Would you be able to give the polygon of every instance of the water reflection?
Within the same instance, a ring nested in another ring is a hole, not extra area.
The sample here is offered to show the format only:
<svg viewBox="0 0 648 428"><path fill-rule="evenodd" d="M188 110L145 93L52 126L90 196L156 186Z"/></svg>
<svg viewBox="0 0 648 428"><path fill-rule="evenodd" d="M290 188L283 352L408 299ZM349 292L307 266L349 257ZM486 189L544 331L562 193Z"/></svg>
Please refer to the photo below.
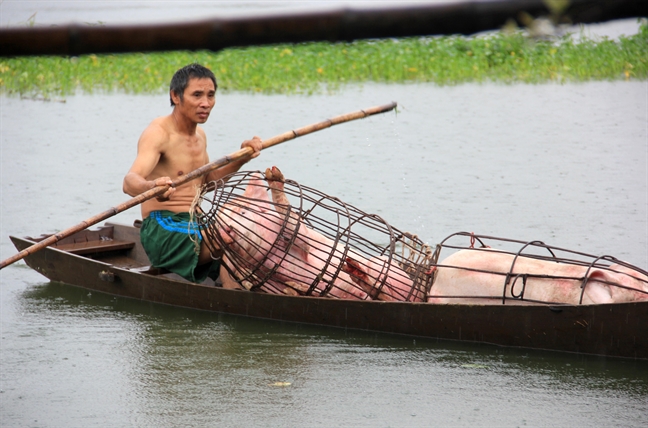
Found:
<svg viewBox="0 0 648 428"><path fill-rule="evenodd" d="M21 312L32 322L46 324L52 321L58 334L46 333L47 340L67 341L57 346L77 347L76 352L85 352L87 335L108 336L119 330L121 338L113 344L118 350L124 376L116 387L130 392L137 406L138 422L186 424L221 422L230 423L268 421L270 425L286 420L305 421L305 414L324 422L332 412L352 422L385 421L393 420L380 407L388 403L393 410L395 403L411 418L440 418L449 422L458 422L456 410L450 411L444 404L470 401L470 411L460 419L464 422L506 410L508 420L540 421L550 408L565 421L581 422L589 413L581 413L588 400L605 399L592 414L600 421L613 421L612 416L638 418L644 417L641 404L648 395L648 373L645 362L639 362L422 339L262 320L169 307L104 295L57 283L45 283L28 289L20 297ZM539 401L544 409L529 413L530 403ZM370 402L376 405L361 409L355 407Z"/></svg>

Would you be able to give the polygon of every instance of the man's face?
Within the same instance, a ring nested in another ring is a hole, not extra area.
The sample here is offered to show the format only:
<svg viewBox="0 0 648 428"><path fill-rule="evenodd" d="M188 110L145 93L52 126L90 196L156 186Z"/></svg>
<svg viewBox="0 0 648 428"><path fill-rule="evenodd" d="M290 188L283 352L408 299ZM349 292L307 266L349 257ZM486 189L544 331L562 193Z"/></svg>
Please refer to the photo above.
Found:
<svg viewBox="0 0 648 428"><path fill-rule="evenodd" d="M207 120L211 111L215 104L215 94L216 90L211 79L207 78L192 78L185 89L182 101L174 94L172 94L176 106L183 114L196 123L205 123Z"/></svg>

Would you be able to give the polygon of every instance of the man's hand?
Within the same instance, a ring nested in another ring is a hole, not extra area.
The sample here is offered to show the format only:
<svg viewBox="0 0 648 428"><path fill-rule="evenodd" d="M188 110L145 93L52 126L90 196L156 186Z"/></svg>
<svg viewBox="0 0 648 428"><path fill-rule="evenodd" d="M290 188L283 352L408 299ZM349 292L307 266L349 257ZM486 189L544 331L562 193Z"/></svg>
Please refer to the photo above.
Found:
<svg viewBox="0 0 648 428"><path fill-rule="evenodd" d="M250 156L249 160L250 160L259 156L261 151L263 147L262 145L262 141L258 136L254 136L251 140L245 140L241 145L241 149L248 147L252 148L255 152Z"/></svg>
<svg viewBox="0 0 648 428"><path fill-rule="evenodd" d="M170 177L160 177L151 182L153 183L152 188L159 186L165 186L167 185L172 186L165 193L155 198L160 202L165 202L171 199L171 195L177 190L172 185L173 183Z"/></svg>

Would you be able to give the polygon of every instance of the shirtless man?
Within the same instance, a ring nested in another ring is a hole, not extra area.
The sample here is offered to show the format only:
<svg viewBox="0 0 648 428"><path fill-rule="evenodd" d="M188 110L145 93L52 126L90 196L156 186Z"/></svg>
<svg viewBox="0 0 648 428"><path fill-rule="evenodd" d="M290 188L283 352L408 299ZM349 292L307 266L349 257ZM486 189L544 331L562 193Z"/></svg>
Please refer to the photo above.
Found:
<svg viewBox="0 0 648 428"><path fill-rule="evenodd" d="M156 186L171 184L173 180L210 162L206 148L206 134L197 124L206 122L215 103L216 79L210 70L198 64L191 64L174 73L170 86L170 97L173 110L170 115L157 118L146 128L139 139L136 159L124 179L123 191L131 196L136 196ZM192 282L201 282L208 276L215 280L220 270L220 262L213 260L196 225L189 226L189 210L196 193L196 188L206 182L216 180L239 169L245 163L259 155L263 144L257 136L241 143L241 148L250 147L255 151L251 156L218 169L201 178L189 182L177 188L171 188L161 196L144 202L141 206L143 222L140 234L143 246L153 266L164 268L179 275Z"/></svg>

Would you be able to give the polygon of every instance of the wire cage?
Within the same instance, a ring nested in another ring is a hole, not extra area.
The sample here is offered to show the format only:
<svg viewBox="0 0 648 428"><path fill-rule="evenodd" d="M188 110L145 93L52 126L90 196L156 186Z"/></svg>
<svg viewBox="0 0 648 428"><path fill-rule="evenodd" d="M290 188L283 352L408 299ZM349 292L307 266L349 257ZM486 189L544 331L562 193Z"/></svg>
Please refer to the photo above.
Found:
<svg viewBox="0 0 648 428"><path fill-rule="evenodd" d="M194 205L194 218L213 257L222 254L223 264L232 278L245 289L279 294L311 296L345 299L424 302L432 284L433 276L433 250L416 236L399 230L377 215L367 213L334 197L291 180L268 179L259 171L236 173L204 186Z"/></svg>
<svg viewBox="0 0 648 428"><path fill-rule="evenodd" d="M648 272L611 256L598 256L551 246L539 241L522 241L463 232L450 235L432 249L415 235L399 230L377 215L367 213L335 197L285 178L274 168L264 172L239 172L204 186L194 204L194 218L213 257L222 257L224 266L235 281L247 290L279 294L324 297L343 299L443 303L505 304L585 304L648 300Z"/></svg>
<svg viewBox="0 0 648 428"><path fill-rule="evenodd" d="M524 241L477 234L470 232L458 232L450 235L437 244L433 256L436 281L440 272L452 272L453 280L460 282L462 275L470 276L472 283L469 287L462 288L456 284L452 287L447 287L447 281L441 280L430 289L428 297L430 302L463 303L468 301L480 303L525 304L584 304L588 292L598 292L598 303L607 303L623 301L648 300L648 272L640 268L609 255L599 256L549 245L539 240ZM483 282L490 282L491 287L485 286ZM602 283L606 286L606 290L601 290ZM461 292L468 290L468 295Z"/></svg>

